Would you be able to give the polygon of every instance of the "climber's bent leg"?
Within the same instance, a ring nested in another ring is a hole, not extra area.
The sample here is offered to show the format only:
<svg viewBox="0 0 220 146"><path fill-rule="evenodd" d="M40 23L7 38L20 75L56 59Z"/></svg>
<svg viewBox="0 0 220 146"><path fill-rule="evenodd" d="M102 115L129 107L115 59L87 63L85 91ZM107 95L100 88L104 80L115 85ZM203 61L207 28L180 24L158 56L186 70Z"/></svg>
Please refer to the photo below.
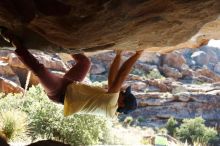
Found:
<svg viewBox="0 0 220 146"><path fill-rule="evenodd" d="M5 37L11 41L16 48L15 52L18 57L24 65L28 67L39 79L40 82L44 88L47 94L50 99L56 102L63 103L66 87L70 82L49 72L43 65L44 64L39 63L39 62L27 49L19 40L13 33L6 29L2 34L3 37Z"/></svg>
<svg viewBox="0 0 220 146"><path fill-rule="evenodd" d="M76 54L72 55L72 56L76 62L76 64L65 74L63 78L64 78L73 82L76 81L80 82L83 81L86 76L87 72L88 73L91 66L91 62L90 62L89 58L88 58L83 54Z"/></svg>
<svg viewBox="0 0 220 146"><path fill-rule="evenodd" d="M29 68L38 78L40 82L44 88L47 94L50 99L56 102L63 103L63 97L65 93L66 87L70 82L64 79L49 72L48 69L45 68L43 64L39 63L37 59L25 48L17 48L15 51L16 54L23 64Z"/></svg>

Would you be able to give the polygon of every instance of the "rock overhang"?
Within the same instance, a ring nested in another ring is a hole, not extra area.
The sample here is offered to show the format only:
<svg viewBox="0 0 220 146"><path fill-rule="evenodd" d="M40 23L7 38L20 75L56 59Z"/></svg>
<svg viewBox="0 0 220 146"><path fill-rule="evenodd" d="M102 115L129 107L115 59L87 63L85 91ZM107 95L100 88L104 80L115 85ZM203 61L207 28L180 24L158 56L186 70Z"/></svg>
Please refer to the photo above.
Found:
<svg viewBox="0 0 220 146"><path fill-rule="evenodd" d="M196 47L206 43L210 39L220 39L220 22L219 18L220 10L220 0L167 0L166 2L162 0L95 0L91 1L87 0L26 0L0 0L0 25L9 28L17 35L22 38L23 43L29 48L44 50L52 50L55 52L73 52L78 49L83 49L86 51L91 51L111 49L134 50L141 49L145 49L149 51L154 51L167 52L177 48L192 47ZM9 45L0 38L0 45L5 46Z"/></svg>

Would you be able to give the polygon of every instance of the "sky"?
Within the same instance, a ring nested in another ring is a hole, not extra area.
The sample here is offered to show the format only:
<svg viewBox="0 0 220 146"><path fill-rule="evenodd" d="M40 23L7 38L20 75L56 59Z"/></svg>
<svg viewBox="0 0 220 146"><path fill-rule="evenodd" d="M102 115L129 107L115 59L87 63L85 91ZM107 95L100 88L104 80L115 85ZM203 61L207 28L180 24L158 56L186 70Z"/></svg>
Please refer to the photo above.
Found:
<svg viewBox="0 0 220 146"><path fill-rule="evenodd" d="M207 45L211 47L215 47L220 48L220 40L217 40L211 39Z"/></svg>

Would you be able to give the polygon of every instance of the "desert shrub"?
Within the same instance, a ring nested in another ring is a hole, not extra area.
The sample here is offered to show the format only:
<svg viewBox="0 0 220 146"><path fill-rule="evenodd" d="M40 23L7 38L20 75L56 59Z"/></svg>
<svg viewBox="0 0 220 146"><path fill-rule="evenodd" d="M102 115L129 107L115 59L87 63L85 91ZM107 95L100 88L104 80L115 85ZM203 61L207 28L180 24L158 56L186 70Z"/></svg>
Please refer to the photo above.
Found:
<svg viewBox="0 0 220 146"><path fill-rule="evenodd" d="M214 139L210 141L210 146L216 146L220 144L220 133L218 131L218 134Z"/></svg>
<svg viewBox="0 0 220 146"><path fill-rule="evenodd" d="M5 111L1 110L0 113L0 129L1 135L5 137L8 140L17 139L26 137L27 125L27 117L26 113L19 111Z"/></svg>
<svg viewBox="0 0 220 146"><path fill-rule="evenodd" d="M158 69L154 69L150 71L147 73L145 71L141 70L135 68L135 69L132 70L131 73L132 74L136 75L141 76L147 79L160 79L164 78L164 75L163 77Z"/></svg>
<svg viewBox="0 0 220 146"><path fill-rule="evenodd" d="M160 135L156 135L155 137L154 144L155 142L155 146L168 146L168 141L167 137Z"/></svg>
<svg viewBox="0 0 220 146"><path fill-rule="evenodd" d="M104 136L108 129L108 124L107 120L97 116L89 115L75 115L67 117L63 117L63 107L60 105L52 103L45 95L40 88L31 88L27 94L28 98L34 98L36 102L28 102L23 105L27 108L31 118L30 126L32 131L35 131L31 135L34 140L38 137L50 139L60 140L75 145L79 145L97 144L105 138ZM30 108L34 106L36 108Z"/></svg>
<svg viewBox="0 0 220 146"><path fill-rule="evenodd" d="M197 85L201 85L206 83L203 81L195 80L194 79L192 83Z"/></svg>
<svg viewBox="0 0 220 146"><path fill-rule="evenodd" d="M146 119L145 118L140 116L141 117L138 117L137 121L141 123L146 121Z"/></svg>
<svg viewBox="0 0 220 146"><path fill-rule="evenodd" d="M149 145L153 143L151 138L146 137L146 138L141 139L141 144L145 145Z"/></svg>
<svg viewBox="0 0 220 146"><path fill-rule="evenodd" d="M30 131L28 133L32 140L41 139L50 139L57 140L74 145L84 145L99 144L103 143L108 144L114 144L110 137L111 133L109 133L111 125L111 122L106 119L105 118L91 115L75 115L67 117L63 117L63 105L56 104L50 101L44 92L41 86L37 86L35 87L31 87L27 93L25 97L22 98L22 95L18 94L14 95L10 94L0 100L0 105L1 109L8 110L15 109L18 111L24 111L28 116L29 126L28 130Z"/></svg>
<svg viewBox="0 0 220 146"><path fill-rule="evenodd" d="M168 132L166 128L159 128L157 131L158 134L166 135Z"/></svg>
<svg viewBox="0 0 220 146"><path fill-rule="evenodd" d="M169 135L173 136L176 130L177 125L177 121L172 117L170 118L169 118L166 124L166 128L168 132Z"/></svg>
<svg viewBox="0 0 220 146"><path fill-rule="evenodd" d="M145 76L145 72L142 70L135 68L131 71L131 75L132 74L140 76Z"/></svg>
<svg viewBox="0 0 220 146"><path fill-rule="evenodd" d="M12 93L5 95L4 97L0 99L0 108L1 106L0 110L2 111L2 110L6 111L10 111L10 109L20 109L21 107L20 105L22 104L22 100L19 99L23 96L21 95L23 94L10 94ZM19 100L17 101L18 98Z"/></svg>
<svg viewBox="0 0 220 146"><path fill-rule="evenodd" d="M215 139L217 135L217 131L213 128L206 127L204 123L206 121L200 117L198 117L194 119L184 119L182 124L181 124L179 128L176 129L176 133L178 138L183 142L187 140L187 141L191 143L195 143L208 144L210 141Z"/></svg>
<svg viewBox="0 0 220 146"><path fill-rule="evenodd" d="M107 81L102 81L100 82L96 81L92 83L92 86L97 86L102 88L107 87L108 83Z"/></svg>
<svg viewBox="0 0 220 146"><path fill-rule="evenodd" d="M97 144L102 140L105 138L104 135L107 131L107 126L104 120L98 117L90 115L76 115L64 118L60 112L61 111L57 111L57 113L53 113L49 115L46 110L37 110L35 114L33 114L33 119L31 122L31 131L34 131L31 135L31 137L35 139L35 138L52 139L61 141L75 145L80 145Z"/></svg>
<svg viewBox="0 0 220 146"><path fill-rule="evenodd" d="M123 122L123 126L127 127L128 125L129 127L134 120L133 117L129 116L125 118Z"/></svg>
<svg viewBox="0 0 220 146"><path fill-rule="evenodd" d="M154 69L152 70L147 74L145 75L147 79L160 79L164 78L160 73L158 69Z"/></svg>

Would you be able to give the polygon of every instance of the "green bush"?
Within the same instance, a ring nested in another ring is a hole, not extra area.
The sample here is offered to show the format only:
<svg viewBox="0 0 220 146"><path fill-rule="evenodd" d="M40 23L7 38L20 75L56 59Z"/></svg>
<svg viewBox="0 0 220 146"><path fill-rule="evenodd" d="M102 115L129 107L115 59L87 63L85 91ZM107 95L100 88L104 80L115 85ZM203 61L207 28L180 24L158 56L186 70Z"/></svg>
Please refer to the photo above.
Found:
<svg viewBox="0 0 220 146"><path fill-rule="evenodd" d="M51 139L60 141L74 145L81 145L104 144L114 144L114 142L107 137L111 137L111 133L109 133L111 125L111 122L106 120L105 118L91 115L75 115L67 117L63 117L63 106L54 103L50 101L39 85L35 87L31 87L27 93L25 97L22 98L22 95L18 94L14 95L10 94L0 100L0 105L1 109L7 110L16 109L17 111L21 111L25 112L28 116L29 125L29 135L32 140L41 139Z"/></svg>
<svg viewBox="0 0 220 146"><path fill-rule="evenodd" d="M18 111L5 111L1 110L0 113L0 129L1 135L3 135L8 140L16 139L20 138L24 138L26 136L27 126L27 117L26 113Z"/></svg>
<svg viewBox="0 0 220 146"><path fill-rule="evenodd" d="M220 133L218 131L218 135L213 139L209 141L209 145L208 146L216 146L220 144ZM204 145L206 146L208 145Z"/></svg>
<svg viewBox="0 0 220 146"><path fill-rule="evenodd" d="M164 75L163 77L158 69L154 69L150 71L146 74L147 73L142 70L136 69L136 68L132 70L131 73L132 74L136 75L141 76L147 79L163 79L164 77Z"/></svg>
<svg viewBox="0 0 220 146"><path fill-rule="evenodd" d="M133 117L129 116L125 118L123 122L123 126L127 127L131 125L131 124L134 120Z"/></svg>
<svg viewBox="0 0 220 146"><path fill-rule="evenodd" d="M179 128L176 129L176 133L178 138L182 141L185 142L186 140L191 143L196 143L207 144L211 141L215 139L217 135L217 131L213 128L206 127L204 123L205 121L200 117L198 117L194 119L184 119L182 124L181 124Z"/></svg>
<svg viewBox="0 0 220 146"><path fill-rule="evenodd" d="M140 76L145 76L145 72L142 70L135 68L131 71L131 75L132 74Z"/></svg>
<svg viewBox="0 0 220 146"><path fill-rule="evenodd" d="M177 125L177 121L172 117L170 118L169 118L166 124L166 128L168 132L169 135L173 136L176 130Z"/></svg>
<svg viewBox="0 0 220 146"><path fill-rule="evenodd" d="M159 128L157 131L158 134L165 135L169 132L168 131L166 128Z"/></svg>
<svg viewBox="0 0 220 146"><path fill-rule="evenodd" d="M154 69L152 70L147 74L145 75L147 79L160 79L164 78L160 73L158 69Z"/></svg>

